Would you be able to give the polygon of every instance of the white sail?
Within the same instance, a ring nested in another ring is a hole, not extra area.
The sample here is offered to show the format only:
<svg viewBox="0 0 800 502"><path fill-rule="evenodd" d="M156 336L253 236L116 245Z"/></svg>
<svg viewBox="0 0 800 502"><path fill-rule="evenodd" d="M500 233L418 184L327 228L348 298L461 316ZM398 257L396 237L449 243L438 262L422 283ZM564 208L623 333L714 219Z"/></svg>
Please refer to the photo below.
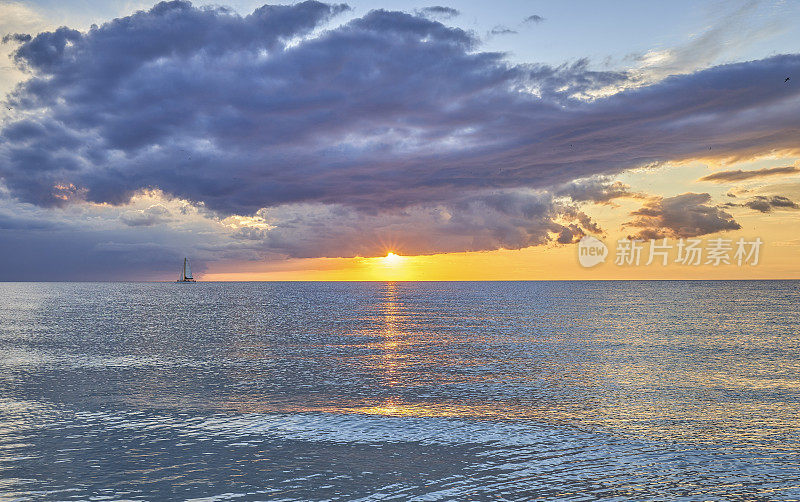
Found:
<svg viewBox="0 0 800 502"><path fill-rule="evenodd" d="M182 282L186 283L191 282L196 282L193 278L188 258L184 258L184 261L180 277L177 282Z"/></svg>

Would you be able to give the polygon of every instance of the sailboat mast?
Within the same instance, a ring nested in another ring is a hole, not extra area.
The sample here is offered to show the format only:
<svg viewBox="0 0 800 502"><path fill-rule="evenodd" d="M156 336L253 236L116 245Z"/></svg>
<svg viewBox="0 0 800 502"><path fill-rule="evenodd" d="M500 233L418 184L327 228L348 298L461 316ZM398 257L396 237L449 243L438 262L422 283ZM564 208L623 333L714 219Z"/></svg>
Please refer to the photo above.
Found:
<svg viewBox="0 0 800 502"><path fill-rule="evenodd" d="M176 282L196 282L192 276L191 267L187 257L185 256L182 269L179 280Z"/></svg>

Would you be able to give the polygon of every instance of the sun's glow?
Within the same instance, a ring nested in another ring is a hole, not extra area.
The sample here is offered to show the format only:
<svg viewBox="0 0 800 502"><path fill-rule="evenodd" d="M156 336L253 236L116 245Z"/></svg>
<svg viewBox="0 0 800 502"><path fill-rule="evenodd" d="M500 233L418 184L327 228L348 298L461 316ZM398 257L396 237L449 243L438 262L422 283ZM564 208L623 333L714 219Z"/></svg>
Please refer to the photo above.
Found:
<svg viewBox="0 0 800 502"><path fill-rule="evenodd" d="M393 266L400 264L402 261L403 257L392 252L388 252L388 254L382 259L386 265Z"/></svg>

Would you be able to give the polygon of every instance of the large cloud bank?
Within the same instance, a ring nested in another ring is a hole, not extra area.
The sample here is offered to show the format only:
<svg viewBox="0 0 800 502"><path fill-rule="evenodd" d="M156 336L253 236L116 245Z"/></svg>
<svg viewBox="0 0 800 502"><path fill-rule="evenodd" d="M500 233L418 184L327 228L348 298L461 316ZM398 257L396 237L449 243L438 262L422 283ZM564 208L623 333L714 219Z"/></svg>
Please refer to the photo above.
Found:
<svg viewBox="0 0 800 502"><path fill-rule="evenodd" d="M220 216L267 215L268 224L242 230L238 237L291 256L342 256L380 254L386 250L376 243L394 239L410 253L523 247L553 240L565 242L595 227L568 199L602 201L624 193L624 187L606 185L598 190L584 182L639 166L718 154L745 157L777 149L796 149L800 112L798 86L784 85L783 76L800 73L800 55L791 55L714 67L640 86L627 72L596 72L584 61L559 67L509 64L503 54L482 52L477 36L421 15L375 10L337 27L328 23L348 6L307 1L291 6L264 6L245 16L223 8L200 8L174 0L82 32L68 28L27 36L12 36L15 63L30 74L6 100L12 111L0 130L0 175L10 197L48 209L82 201L123 205L138 191L156 188ZM146 227L170 219L154 211L128 214L122 220L126 226Z"/></svg>

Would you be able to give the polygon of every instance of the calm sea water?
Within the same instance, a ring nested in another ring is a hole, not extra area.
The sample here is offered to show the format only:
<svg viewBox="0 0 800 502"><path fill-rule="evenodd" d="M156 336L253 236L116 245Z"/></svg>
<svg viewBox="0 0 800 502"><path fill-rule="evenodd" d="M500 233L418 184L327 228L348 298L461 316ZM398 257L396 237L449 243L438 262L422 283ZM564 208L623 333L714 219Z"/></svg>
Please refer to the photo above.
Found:
<svg viewBox="0 0 800 502"><path fill-rule="evenodd" d="M800 282L771 282L304 283L0 284L0 500L800 500Z"/></svg>

